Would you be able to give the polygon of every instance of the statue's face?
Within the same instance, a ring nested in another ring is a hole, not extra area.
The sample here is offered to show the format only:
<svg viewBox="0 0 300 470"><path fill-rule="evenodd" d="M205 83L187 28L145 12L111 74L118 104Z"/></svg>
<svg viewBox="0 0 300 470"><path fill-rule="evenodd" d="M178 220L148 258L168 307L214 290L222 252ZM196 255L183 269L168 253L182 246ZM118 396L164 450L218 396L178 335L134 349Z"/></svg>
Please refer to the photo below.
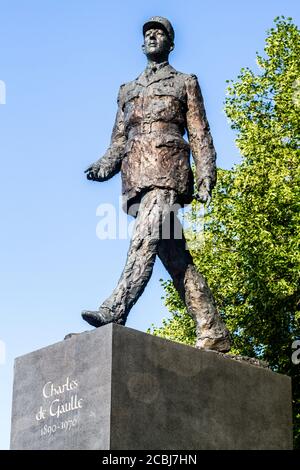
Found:
<svg viewBox="0 0 300 470"><path fill-rule="evenodd" d="M166 59L173 48L173 46L170 41L168 36L163 29L155 28L146 31L144 38L144 43L142 47L143 51L148 59L156 59L161 58Z"/></svg>

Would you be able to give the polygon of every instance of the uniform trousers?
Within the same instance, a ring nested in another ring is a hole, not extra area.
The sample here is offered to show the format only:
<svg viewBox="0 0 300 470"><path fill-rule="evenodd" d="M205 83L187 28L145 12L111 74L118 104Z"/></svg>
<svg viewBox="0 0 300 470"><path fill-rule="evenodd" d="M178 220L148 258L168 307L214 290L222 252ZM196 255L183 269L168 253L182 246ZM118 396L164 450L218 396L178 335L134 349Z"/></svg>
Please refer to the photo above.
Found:
<svg viewBox="0 0 300 470"><path fill-rule="evenodd" d="M187 248L182 227L176 213L178 208L176 191L167 189L154 188L144 193L135 213L136 218L125 266L117 285L110 297L101 305L100 311L109 313L117 323L125 324L129 311L143 292L151 276L156 256L158 256L171 277L175 287L187 308L187 311L196 322L197 347L227 351L229 347L229 334L217 310L214 299L205 279L195 266L191 255Z"/></svg>

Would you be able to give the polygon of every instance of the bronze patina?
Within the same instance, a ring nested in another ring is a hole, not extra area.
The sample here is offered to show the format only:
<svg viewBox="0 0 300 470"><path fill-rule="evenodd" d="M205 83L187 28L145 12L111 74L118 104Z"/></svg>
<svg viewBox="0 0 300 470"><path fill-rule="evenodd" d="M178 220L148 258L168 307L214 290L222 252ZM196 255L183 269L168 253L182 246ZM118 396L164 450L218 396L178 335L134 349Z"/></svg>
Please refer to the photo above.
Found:
<svg viewBox="0 0 300 470"><path fill-rule="evenodd" d="M186 245L182 229L174 208L190 203L193 197L194 182L190 164L190 150L195 161L197 197L201 202L209 204L212 190L216 181L216 155L205 111L202 94L196 76L179 72L169 64L168 57L174 46L174 31L170 21L161 17L153 17L143 25L144 42L142 48L147 58L147 67L138 78L120 87L118 98L118 109L110 145L104 156L86 170L88 180L105 181L121 171L124 209L136 218L126 263L117 286L109 298L102 303L98 310L81 312L83 317L89 324L98 327L113 322L125 325L129 311L142 293L151 275L156 255L160 258L171 277L189 313L196 322L197 347L226 352L230 349L229 333L218 312L211 292L203 276L197 271ZM168 222L168 236L162 235ZM183 137L186 131L188 142Z"/></svg>

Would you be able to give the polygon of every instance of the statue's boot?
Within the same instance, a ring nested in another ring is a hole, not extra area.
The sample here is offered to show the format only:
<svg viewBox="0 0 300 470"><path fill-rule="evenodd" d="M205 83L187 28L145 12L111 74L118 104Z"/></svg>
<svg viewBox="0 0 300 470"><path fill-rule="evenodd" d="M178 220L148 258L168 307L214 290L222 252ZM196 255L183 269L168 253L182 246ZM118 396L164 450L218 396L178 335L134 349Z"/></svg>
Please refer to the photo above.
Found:
<svg viewBox="0 0 300 470"><path fill-rule="evenodd" d="M97 328L105 325L111 323L117 323L123 325L125 324L126 318L121 316L114 315L112 310L104 303L98 310L94 311L86 310L82 311L82 318L86 321L91 325Z"/></svg>
<svg viewBox="0 0 300 470"><path fill-rule="evenodd" d="M214 324L212 328L208 328L207 325L204 329L201 325L201 321L196 318L196 334L197 338L196 342L195 347L201 349L207 349L225 353L231 350L231 341L229 332L221 320L219 325Z"/></svg>

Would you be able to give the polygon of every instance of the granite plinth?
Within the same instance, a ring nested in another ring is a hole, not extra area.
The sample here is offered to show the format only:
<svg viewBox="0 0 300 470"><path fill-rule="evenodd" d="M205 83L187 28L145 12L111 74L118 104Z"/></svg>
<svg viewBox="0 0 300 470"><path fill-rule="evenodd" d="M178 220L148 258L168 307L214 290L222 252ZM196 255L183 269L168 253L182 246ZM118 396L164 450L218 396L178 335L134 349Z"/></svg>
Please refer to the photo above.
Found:
<svg viewBox="0 0 300 470"><path fill-rule="evenodd" d="M241 449L292 449L291 388L290 378L251 364L239 362L210 351L204 351L162 339L117 324L110 324L95 330L81 334L16 359L15 366L11 438L11 449L43 449L162 450Z"/></svg>

